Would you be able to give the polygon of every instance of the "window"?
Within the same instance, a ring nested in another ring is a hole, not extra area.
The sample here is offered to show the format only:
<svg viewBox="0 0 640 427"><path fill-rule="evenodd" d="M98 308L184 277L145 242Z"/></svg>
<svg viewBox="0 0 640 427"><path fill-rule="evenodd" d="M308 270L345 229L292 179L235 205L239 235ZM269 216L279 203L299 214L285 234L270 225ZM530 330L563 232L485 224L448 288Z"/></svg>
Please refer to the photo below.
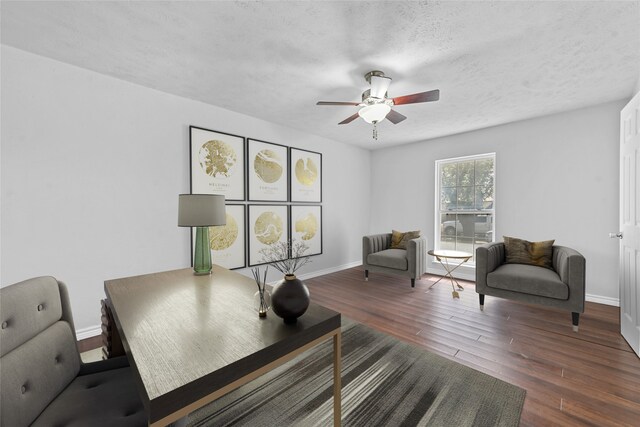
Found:
<svg viewBox="0 0 640 427"><path fill-rule="evenodd" d="M470 262L475 262L475 250L477 246L493 241L494 237L495 153L436 161L437 180L436 197L436 243L437 249L460 250L474 254Z"/></svg>

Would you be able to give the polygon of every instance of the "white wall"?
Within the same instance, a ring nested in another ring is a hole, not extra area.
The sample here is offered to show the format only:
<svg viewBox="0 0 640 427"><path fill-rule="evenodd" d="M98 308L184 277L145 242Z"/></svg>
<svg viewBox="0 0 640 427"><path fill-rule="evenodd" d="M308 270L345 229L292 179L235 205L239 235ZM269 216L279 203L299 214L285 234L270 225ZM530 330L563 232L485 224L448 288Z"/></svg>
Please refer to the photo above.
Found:
<svg viewBox="0 0 640 427"><path fill-rule="evenodd" d="M301 273L325 270L361 260L361 236L368 232L370 195L370 155L368 151L297 131L216 107L149 89L12 48L2 46L1 161L1 257L0 284L4 286L38 275L53 275L69 285L76 327L81 331L99 325L100 299L104 297L103 280L113 278L186 267L190 261L188 229L177 227L177 194L189 192L188 126L193 125L315 151L323 153L323 208L324 254L316 257Z"/></svg>
<svg viewBox="0 0 640 427"><path fill-rule="evenodd" d="M499 241L505 235L520 237L533 241L555 239L557 244L569 246L581 252L587 259L586 286L590 299L615 304L618 299L618 241L608 238L608 233L618 229L618 200L619 112L627 100L514 123L398 147L375 151L372 156L372 205L371 232L384 232L393 229L406 230L419 228L425 232L430 248L434 241L434 198L435 160L491 152L496 152L496 236Z"/></svg>

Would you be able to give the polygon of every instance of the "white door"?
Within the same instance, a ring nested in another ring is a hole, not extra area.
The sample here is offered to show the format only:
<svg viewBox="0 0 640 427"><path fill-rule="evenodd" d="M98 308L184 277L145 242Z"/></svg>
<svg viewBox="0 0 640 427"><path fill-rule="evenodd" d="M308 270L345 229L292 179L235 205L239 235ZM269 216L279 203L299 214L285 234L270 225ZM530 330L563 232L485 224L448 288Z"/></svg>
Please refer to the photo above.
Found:
<svg viewBox="0 0 640 427"><path fill-rule="evenodd" d="M640 190L640 92L623 108L621 115L620 162L620 230L622 234L620 242L620 270L619 275L620 299L621 333L636 353L640 355L640 206L640 198L638 194Z"/></svg>

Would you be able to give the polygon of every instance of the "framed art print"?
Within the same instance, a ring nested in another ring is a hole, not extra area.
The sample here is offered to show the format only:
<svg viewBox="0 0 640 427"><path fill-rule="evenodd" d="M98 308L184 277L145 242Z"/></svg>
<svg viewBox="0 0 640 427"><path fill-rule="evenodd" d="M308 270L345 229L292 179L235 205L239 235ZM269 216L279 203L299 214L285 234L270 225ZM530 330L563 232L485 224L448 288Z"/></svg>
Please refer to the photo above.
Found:
<svg viewBox="0 0 640 427"><path fill-rule="evenodd" d="M247 232L249 236L249 265L252 266L265 263L260 250L274 243L281 242L287 243L289 226L288 209L288 205L248 205L248 227Z"/></svg>
<svg viewBox="0 0 640 427"><path fill-rule="evenodd" d="M290 148L290 172L291 170L290 189L291 193L290 198L291 202L311 202L320 203L322 200L322 154L295 148Z"/></svg>
<svg viewBox="0 0 640 427"><path fill-rule="evenodd" d="M228 269L236 269L246 267L246 234L245 230L246 220L246 212L245 205L240 205L226 204L226 225L220 226L209 227L209 246L211 253L212 263L216 264ZM195 247L195 228L192 228L192 254Z"/></svg>
<svg viewBox="0 0 640 427"><path fill-rule="evenodd" d="M288 197L288 150L286 146L266 142L253 139L248 139L248 150L247 163L248 179L249 201L269 201L286 202Z"/></svg>
<svg viewBox="0 0 640 427"><path fill-rule="evenodd" d="M225 196L226 200L245 201L245 146L243 137L210 130L193 126L190 126L190 160L191 182L191 194L221 194Z"/></svg>
<svg viewBox="0 0 640 427"><path fill-rule="evenodd" d="M305 253L305 255L317 255L322 254L322 207L317 205L291 205L291 213L290 217L291 227L291 238L292 242L301 241L307 245L309 249Z"/></svg>

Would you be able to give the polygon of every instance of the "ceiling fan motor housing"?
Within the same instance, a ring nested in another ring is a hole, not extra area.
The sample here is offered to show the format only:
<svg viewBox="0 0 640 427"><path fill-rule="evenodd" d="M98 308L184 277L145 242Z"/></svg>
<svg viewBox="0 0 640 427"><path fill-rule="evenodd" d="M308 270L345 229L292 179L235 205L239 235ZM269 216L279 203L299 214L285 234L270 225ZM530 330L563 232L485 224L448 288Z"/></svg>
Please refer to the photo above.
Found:
<svg viewBox="0 0 640 427"><path fill-rule="evenodd" d="M362 104L365 105L381 104L382 103L386 104L390 106L394 105L392 100L391 99L387 99L387 93L385 93L384 98L380 98L372 97L371 95L371 91L372 90L368 89L362 93Z"/></svg>
<svg viewBox="0 0 640 427"><path fill-rule="evenodd" d="M384 72L378 70L374 70L365 74L365 78L368 83L371 84L371 78L372 76L381 77L385 77L385 76Z"/></svg>
<svg viewBox="0 0 640 427"><path fill-rule="evenodd" d="M378 70L374 70L365 74L365 79L371 87L362 93L362 103L365 105L369 105L385 103L390 106L394 104L391 102L387 102L387 90L391 82L391 78L385 76L383 72Z"/></svg>

